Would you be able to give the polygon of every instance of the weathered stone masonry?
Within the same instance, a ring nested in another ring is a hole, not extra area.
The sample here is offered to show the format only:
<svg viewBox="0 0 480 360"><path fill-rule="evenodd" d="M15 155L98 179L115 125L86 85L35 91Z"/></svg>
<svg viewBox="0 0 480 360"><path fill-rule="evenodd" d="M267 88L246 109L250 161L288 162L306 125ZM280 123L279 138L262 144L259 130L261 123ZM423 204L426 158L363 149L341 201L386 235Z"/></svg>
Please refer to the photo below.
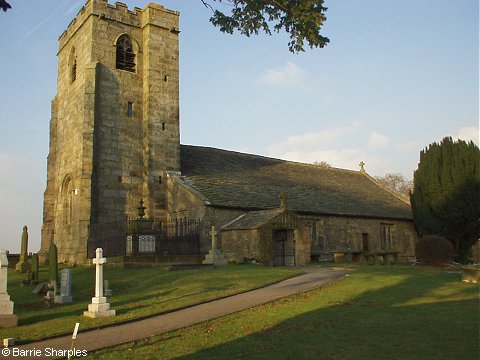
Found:
<svg viewBox="0 0 480 360"><path fill-rule="evenodd" d="M136 8L130 12L125 4L109 5L106 0L89 0L59 39L57 95L52 102L47 183L45 194L41 253L45 254L52 239L57 243L60 261L82 262L86 260L87 242L90 223L105 223L128 215L135 216L139 199L144 198L148 216L163 216L167 210L163 178L166 171L179 170L179 84L178 13L151 3L143 9ZM134 56L134 68L130 71L116 68L116 43L122 35L129 38Z"/></svg>

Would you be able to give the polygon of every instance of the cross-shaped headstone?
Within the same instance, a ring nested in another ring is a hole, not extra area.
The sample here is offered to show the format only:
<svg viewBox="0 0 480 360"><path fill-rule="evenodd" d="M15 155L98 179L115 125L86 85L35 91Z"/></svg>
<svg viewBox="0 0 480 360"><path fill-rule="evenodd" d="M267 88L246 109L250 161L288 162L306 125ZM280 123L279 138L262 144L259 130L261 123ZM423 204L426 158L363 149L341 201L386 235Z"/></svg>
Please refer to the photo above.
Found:
<svg viewBox="0 0 480 360"><path fill-rule="evenodd" d="M106 262L107 259L103 257L103 252L102 248L97 248L95 252L96 252L96 258L93 259L93 264L97 265L96 266L96 278L95 293L95 297L103 297L103 266Z"/></svg>
<svg viewBox="0 0 480 360"><path fill-rule="evenodd" d="M216 230L215 226L212 226L211 232L210 233L212 241L212 250L214 250L214 252L217 248L217 236L218 234Z"/></svg>

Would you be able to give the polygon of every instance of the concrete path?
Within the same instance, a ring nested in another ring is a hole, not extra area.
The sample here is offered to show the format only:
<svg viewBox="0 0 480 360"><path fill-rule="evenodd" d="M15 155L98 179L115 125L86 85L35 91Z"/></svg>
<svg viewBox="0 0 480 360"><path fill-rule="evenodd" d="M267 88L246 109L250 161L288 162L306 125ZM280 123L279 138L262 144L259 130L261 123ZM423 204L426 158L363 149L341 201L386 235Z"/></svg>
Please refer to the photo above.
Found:
<svg viewBox="0 0 480 360"><path fill-rule="evenodd" d="M75 348L88 352L133 341L138 340L192 325L216 318L299 293L318 288L347 274L349 270L339 270L320 268L304 268L305 274L259 289L206 303L170 313L120 325L94 330L82 332L80 331L75 342ZM10 357L2 351L2 358L21 359L53 359L60 358L63 356L51 356L54 349L58 354L60 350L67 350L71 348L72 339L71 335L10 348ZM23 351L36 350L35 354L31 352L28 354ZM18 356L25 353L29 356ZM17 356L13 356L15 350Z"/></svg>

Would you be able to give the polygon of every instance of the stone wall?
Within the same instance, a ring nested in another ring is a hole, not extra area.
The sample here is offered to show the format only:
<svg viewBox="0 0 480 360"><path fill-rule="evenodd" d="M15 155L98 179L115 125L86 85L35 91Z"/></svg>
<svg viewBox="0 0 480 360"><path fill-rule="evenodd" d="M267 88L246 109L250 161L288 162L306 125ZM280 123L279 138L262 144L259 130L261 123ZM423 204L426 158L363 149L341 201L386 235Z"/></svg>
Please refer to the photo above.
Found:
<svg viewBox="0 0 480 360"><path fill-rule="evenodd" d="M369 244L369 251L378 251L382 249L380 238L380 228L383 224L391 227L391 233L392 243L390 247L400 252L401 257L413 257L415 244L418 238L412 221L404 220L378 219L373 219L353 217L327 216L303 216L299 215L310 227L310 232L314 223L316 228L316 244L313 244L316 248L326 253L334 251L344 251L348 249L355 251L363 251L363 234L368 234Z"/></svg>
<svg viewBox="0 0 480 360"><path fill-rule="evenodd" d="M82 16L82 24L72 24L76 29L60 48L58 55L58 70L57 95L52 104L52 116L50 130L50 150L47 168L47 187L45 192L44 215L44 224L42 232L41 259L45 259L50 242L54 240L58 247L59 261L76 262L76 258L84 258L86 254L86 240L88 236L88 223L90 216L91 169L83 167L85 157L91 164L92 149L91 142L93 130L93 119L89 119L90 111L88 102L92 100L87 91L91 91L91 84L94 80L94 70L90 69L91 37L93 22L91 18ZM75 76L72 75L74 61L75 63ZM88 143L90 139L90 148Z"/></svg>
<svg viewBox="0 0 480 360"><path fill-rule="evenodd" d="M248 229L244 230L240 230L222 231L221 234L222 239L221 244L222 250L228 262L237 263L241 263L245 261L245 259L254 259L260 262L270 262L271 258L270 256L266 258L261 252L259 246L260 241L268 241L262 235L259 229Z"/></svg>
<svg viewBox="0 0 480 360"><path fill-rule="evenodd" d="M167 207L166 190L162 177L166 171L179 169L179 104L178 13L154 4L131 11L121 2L110 6L106 0L89 0L59 39L57 95L52 103L52 114L50 130L50 150L48 160L47 186L44 197L44 218L41 253L44 260L52 238L58 246L59 261L85 263L90 224L110 222L126 216L135 216L138 203L143 197L147 216L154 217L165 216ZM134 71L116 69L116 45L119 38L126 35L130 38L135 56Z"/></svg>

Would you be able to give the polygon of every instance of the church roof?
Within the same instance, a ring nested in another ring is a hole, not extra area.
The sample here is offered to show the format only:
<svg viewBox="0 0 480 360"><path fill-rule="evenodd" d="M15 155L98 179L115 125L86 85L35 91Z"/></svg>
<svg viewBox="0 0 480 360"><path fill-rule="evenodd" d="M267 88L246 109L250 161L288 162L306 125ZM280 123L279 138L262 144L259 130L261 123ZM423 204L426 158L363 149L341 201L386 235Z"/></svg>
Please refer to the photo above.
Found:
<svg viewBox="0 0 480 360"><path fill-rule="evenodd" d="M262 210L279 208L281 191L286 192L286 206L292 211L305 214L353 216L392 219L412 219L410 206L380 186L369 176L361 172L294 162L254 155L199 146L181 145L181 178L183 182L198 192L209 206L250 210Z"/></svg>

